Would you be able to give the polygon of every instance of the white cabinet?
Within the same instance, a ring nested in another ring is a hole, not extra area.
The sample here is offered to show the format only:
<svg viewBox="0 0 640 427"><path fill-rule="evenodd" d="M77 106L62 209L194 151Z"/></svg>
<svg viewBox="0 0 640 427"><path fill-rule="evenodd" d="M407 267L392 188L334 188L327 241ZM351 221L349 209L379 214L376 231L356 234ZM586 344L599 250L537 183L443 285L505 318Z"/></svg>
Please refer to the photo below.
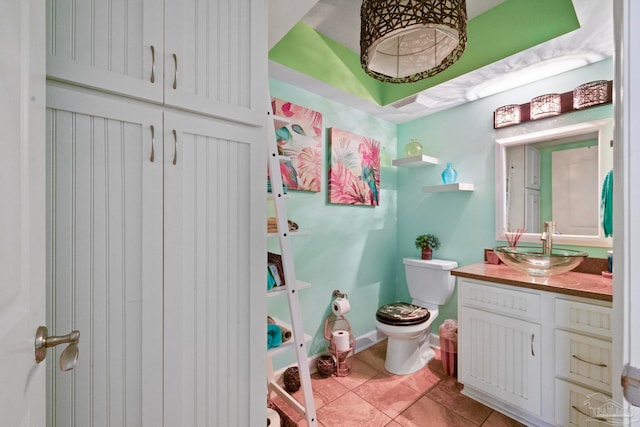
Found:
<svg viewBox="0 0 640 427"><path fill-rule="evenodd" d="M621 408L611 400L613 382L612 377L612 365L613 359L611 339L612 314L610 305L592 304L580 301L574 301L558 298L555 303L556 317L555 343L556 407L556 424L566 426L581 426L588 422L597 425L606 425L609 417L615 417Z"/></svg>
<svg viewBox="0 0 640 427"><path fill-rule="evenodd" d="M162 424L162 355L163 242L162 225L163 147L157 142L161 135L162 115L160 109L97 95L62 89L49 84L47 91L47 260L47 299L48 327L54 331L80 330L80 356L73 373L61 372L56 362L62 348L52 348L48 358L48 418L52 427L90 426L110 418L116 424L154 427ZM151 128L157 133L155 142Z"/></svg>
<svg viewBox="0 0 640 427"><path fill-rule="evenodd" d="M163 99L163 0L94 1L47 0L47 76L50 78L160 103Z"/></svg>
<svg viewBox="0 0 640 427"><path fill-rule="evenodd" d="M618 405L611 401L612 379L612 358L611 335L612 316L610 303L531 289L464 278L459 278L459 336L459 380L464 386L463 393L480 401L528 425L541 426L555 425L566 426L606 423L609 415L615 416Z"/></svg>
<svg viewBox="0 0 640 427"><path fill-rule="evenodd" d="M465 280L464 284L459 287L459 297L462 308L459 312L459 342L460 368L459 381L464 384L537 416L541 414L541 328L538 323L540 310L539 297L535 294L490 286Z"/></svg>
<svg viewBox="0 0 640 427"><path fill-rule="evenodd" d="M265 3L248 0L123 0L107 2L92 2L68 0L47 0L48 15L47 74L49 78L64 81L126 96L169 105L188 111L225 118L242 123L262 125L264 120L266 74Z"/></svg>
<svg viewBox="0 0 640 427"><path fill-rule="evenodd" d="M265 136L262 129L237 125L182 113L166 112L164 116L164 184L164 388L164 426L220 425L257 425L243 405L257 405L264 409L266 387L253 402L250 385L255 366L261 362L263 386L266 372L266 336L264 332L266 313L263 290L266 246L264 235L264 220L256 221L256 213L264 208L264 180L256 180L247 170L264 171L264 156L261 152ZM236 395L242 400L238 412L230 412ZM249 298L256 293L261 298Z"/></svg>
<svg viewBox="0 0 640 427"><path fill-rule="evenodd" d="M266 309L263 298L250 285L264 282L264 171L264 129L189 114L166 111L160 107L61 84L50 84L48 88L49 214L50 322L54 330L81 330L80 356L75 375L61 374L50 364L52 406L48 409L54 426L79 427L110 419L122 420L122 424L149 427L163 425L217 425L255 425L264 409L266 358L263 329ZM233 396L241 396L242 403L256 410L243 409ZM259 373L262 380L251 382Z"/></svg>

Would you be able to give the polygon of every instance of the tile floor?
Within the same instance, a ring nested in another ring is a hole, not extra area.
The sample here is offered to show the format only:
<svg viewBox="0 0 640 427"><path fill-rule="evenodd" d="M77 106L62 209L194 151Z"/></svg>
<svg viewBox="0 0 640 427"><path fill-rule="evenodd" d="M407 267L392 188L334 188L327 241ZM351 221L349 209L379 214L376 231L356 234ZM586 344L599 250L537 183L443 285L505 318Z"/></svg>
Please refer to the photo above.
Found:
<svg viewBox="0 0 640 427"><path fill-rule="evenodd" d="M462 385L457 382L455 378L447 376L443 370L438 350L435 358L423 369L411 375L399 376L389 374L384 368L384 359L386 348L386 340L355 355L352 364L352 371L348 376L323 378L316 374L312 374L312 385L316 407L318 425L322 427L353 427L357 426L380 427L472 426L495 427L524 426L519 423L461 394ZM272 400L280 409L301 427L307 427L306 421L280 398L276 396ZM298 401L303 401L302 390L293 394Z"/></svg>

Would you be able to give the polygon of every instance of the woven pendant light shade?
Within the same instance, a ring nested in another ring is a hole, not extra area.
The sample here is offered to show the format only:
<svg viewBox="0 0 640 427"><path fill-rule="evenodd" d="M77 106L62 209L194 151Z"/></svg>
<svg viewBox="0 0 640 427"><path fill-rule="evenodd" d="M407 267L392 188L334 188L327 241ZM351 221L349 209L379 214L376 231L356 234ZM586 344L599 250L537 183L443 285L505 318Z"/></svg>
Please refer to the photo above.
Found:
<svg viewBox="0 0 640 427"><path fill-rule="evenodd" d="M465 0L363 0L361 8L361 65L368 74L381 81L395 83L411 83L432 76L446 69L459 59L466 47L466 26L467 20Z"/></svg>

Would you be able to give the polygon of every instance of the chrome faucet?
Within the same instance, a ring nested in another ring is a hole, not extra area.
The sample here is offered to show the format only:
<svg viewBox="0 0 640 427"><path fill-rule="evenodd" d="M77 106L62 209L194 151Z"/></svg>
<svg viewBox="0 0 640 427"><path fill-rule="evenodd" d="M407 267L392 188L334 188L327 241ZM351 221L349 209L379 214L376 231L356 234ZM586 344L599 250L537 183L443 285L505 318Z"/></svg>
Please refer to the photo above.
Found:
<svg viewBox="0 0 640 427"><path fill-rule="evenodd" d="M550 255L552 251L552 245L553 235L555 232L555 222L551 221L545 221L544 224L544 228L541 236L543 255Z"/></svg>

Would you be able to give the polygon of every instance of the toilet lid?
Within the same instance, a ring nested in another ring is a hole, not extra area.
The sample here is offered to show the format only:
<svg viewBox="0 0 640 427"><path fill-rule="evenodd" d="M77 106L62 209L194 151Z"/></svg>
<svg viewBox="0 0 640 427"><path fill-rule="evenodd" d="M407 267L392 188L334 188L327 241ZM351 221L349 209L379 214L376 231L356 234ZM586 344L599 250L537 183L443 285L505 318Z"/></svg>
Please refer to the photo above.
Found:
<svg viewBox="0 0 640 427"><path fill-rule="evenodd" d="M378 309L376 315L377 320L383 323L391 325L414 325L422 323L428 320L430 316L430 311L426 308L412 304L401 302L386 304Z"/></svg>

